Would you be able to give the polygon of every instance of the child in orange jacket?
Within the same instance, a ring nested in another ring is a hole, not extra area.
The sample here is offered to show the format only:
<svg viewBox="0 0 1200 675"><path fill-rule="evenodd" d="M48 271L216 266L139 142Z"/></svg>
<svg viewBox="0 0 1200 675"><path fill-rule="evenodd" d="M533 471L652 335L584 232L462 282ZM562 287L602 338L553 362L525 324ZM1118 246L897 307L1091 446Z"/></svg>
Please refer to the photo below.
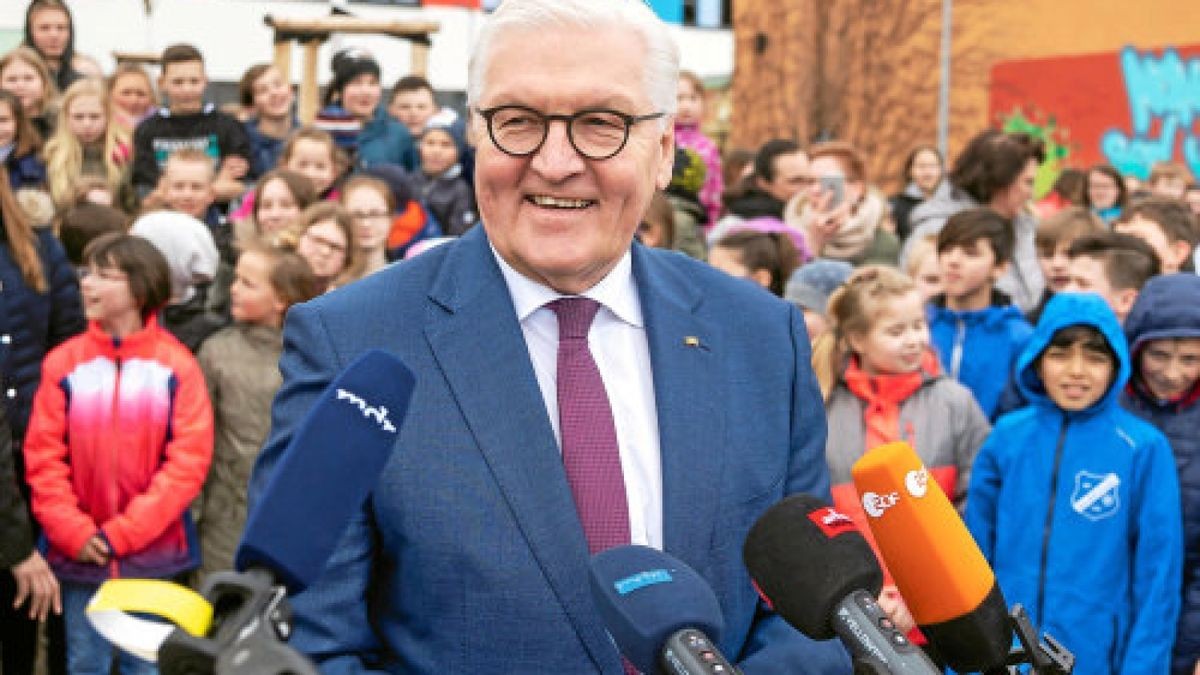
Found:
<svg viewBox="0 0 1200 675"><path fill-rule="evenodd" d="M170 297L168 264L149 241L116 232L96 239L86 248L82 293L89 326L85 333L66 341L46 356L24 447L34 515L43 527L42 547L62 585L68 668L71 673L108 673L115 652L84 617L84 608L102 581L118 577L173 577L198 566L199 549L187 509L204 482L213 450L213 417L202 374L191 352L159 325L155 313ZM154 665L121 653L121 673L154 673Z"/></svg>

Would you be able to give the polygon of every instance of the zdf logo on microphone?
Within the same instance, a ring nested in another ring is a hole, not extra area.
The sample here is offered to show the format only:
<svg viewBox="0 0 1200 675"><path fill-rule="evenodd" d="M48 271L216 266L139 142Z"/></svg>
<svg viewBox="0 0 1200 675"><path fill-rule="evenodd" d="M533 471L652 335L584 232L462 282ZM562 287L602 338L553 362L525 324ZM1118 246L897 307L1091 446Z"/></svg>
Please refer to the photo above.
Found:
<svg viewBox="0 0 1200 675"><path fill-rule="evenodd" d="M899 500L899 493L893 492L880 495L874 492L867 492L862 495L862 504L865 511L868 515L874 518L880 518L887 509L897 504Z"/></svg>
<svg viewBox="0 0 1200 675"><path fill-rule="evenodd" d="M928 472L923 466L921 469L909 471L905 476L904 482L907 491L913 498L922 498L927 494L929 476Z"/></svg>

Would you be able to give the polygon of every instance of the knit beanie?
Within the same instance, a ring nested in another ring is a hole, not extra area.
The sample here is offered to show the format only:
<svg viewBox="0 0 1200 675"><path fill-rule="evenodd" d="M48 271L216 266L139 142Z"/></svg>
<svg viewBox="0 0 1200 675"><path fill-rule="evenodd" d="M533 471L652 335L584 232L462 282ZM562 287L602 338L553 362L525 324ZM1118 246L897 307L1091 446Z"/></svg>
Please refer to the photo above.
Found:
<svg viewBox="0 0 1200 675"><path fill-rule="evenodd" d="M168 264L171 280L171 299L169 304L175 305L187 302L194 294L194 287L212 281L215 275L219 261L219 255L209 229L196 218L177 211L164 210L150 213L138 218L130 228L130 233L148 240L162 253Z"/></svg>
<svg viewBox="0 0 1200 675"><path fill-rule="evenodd" d="M798 268L792 274L785 287L784 298L803 309L825 315L829 296L848 279L854 269L852 265L844 261L817 259Z"/></svg>
<svg viewBox="0 0 1200 675"><path fill-rule="evenodd" d="M380 80L381 70L379 64L369 52L357 47L351 47L339 51L332 57L331 68L334 76L325 95L325 104L327 105L340 98L341 92L350 81L362 74L371 74Z"/></svg>

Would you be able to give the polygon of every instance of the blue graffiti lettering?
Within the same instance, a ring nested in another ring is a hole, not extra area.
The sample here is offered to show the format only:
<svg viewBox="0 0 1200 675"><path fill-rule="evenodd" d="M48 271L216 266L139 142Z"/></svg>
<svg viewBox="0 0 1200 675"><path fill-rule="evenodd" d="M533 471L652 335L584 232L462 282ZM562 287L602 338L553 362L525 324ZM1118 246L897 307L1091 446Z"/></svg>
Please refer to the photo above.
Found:
<svg viewBox="0 0 1200 675"><path fill-rule="evenodd" d="M1101 151L1120 172L1147 177L1152 163L1171 160L1175 152L1177 136L1182 133L1184 161L1200 176L1200 147L1192 123L1200 117L1200 58L1192 58L1185 62L1174 48L1166 49L1161 58L1150 53L1140 54L1132 47L1125 47L1121 54L1121 63L1133 126L1132 135L1116 128L1106 131L1101 140ZM1154 119L1162 121L1159 135L1156 139L1149 136Z"/></svg>

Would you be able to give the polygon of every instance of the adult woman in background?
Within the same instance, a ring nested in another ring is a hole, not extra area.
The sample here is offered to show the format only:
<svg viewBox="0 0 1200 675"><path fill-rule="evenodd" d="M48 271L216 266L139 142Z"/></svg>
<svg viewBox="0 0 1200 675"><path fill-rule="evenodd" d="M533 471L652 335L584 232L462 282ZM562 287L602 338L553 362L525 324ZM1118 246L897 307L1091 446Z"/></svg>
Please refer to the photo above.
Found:
<svg viewBox="0 0 1200 675"><path fill-rule="evenodd" d="M957 158L948 177L951 188L946 194L938 195L914 209L910 218L912 229L909 241L939 232L949 217L961 211L982 206L988 206L1013 224L1015 240L1013 264L997 284L1022 310L1028 312L1036 306L1041 297L1044 283L1038 263L1035 242L1036 220L1030 209L1034 182L1039 166L1045 159L1044 147L1041 141L1026 133L986 130L973 138ZM908 255L906 246L901 259Z"/></svg>
<svg viewBox="0 0 1200 675"><path fill-rule="evenodd" d="M906 159L903 170L904 189L888 198L897 236L904 242L911 231L910 216L913 209L934 196L939 189L945 190L944 173L944 160L939 150L931 145L918 145L910 153Z"/></svg>
<svg viewBox="0 0 1200 675"><path fill-rule="evenodd" d="M809 169L812 179L806 191L799 194L788 203L783 217L786 223L804 233L805 241L814 257L845 261L853 265L872 264L895 265L900 246L895 235L886 228L887 206L884 197L868 184L863 156L849 143L832 141L813 146L809 152Z"/></svg>
<svg viewBox="0 0 1200 675"><path fill-rule="evenodd" d="M0 181L0 312L0 396L10 429L16 475L20 478L20 490L27 496L22 448L34 394L41 376L41 362L50 349L84 329L84 321L77 278L61 246L48 229L34 230L22 214L6 181ZM17 579L6 570L0 572L0 632L3 673L24 675L31 673L36 646L36 621L30 619L23 608L19 610L13 607ZM25 560L37 568L36 552ZM56 631L51 629L51 649L54 653Z"/></svg>

